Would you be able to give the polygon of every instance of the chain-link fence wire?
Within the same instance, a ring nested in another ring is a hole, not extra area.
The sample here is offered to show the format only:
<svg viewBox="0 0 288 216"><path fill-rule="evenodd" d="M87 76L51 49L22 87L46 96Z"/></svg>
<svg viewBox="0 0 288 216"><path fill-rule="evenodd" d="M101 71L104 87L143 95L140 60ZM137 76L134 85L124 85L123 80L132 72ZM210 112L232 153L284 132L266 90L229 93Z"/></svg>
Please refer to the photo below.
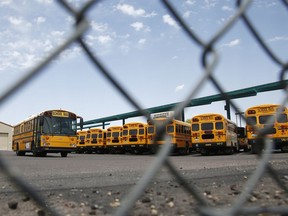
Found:
<svg viewBox="0 0 288 216"><path fill-rule="evenodd" d="M192 195L197 202L196 212L200 215L228 215L251 214L269 213L287 215L288 207L278 206L264 207L260 206L256 207L245 207L245 203L249 198L253 190L265 173L269 175L288 196L288 189L280 178L276 170L269 163L273 148L269 140L265 138L270 128L266 128L258 131L258 136L264 145L263 151L257 153L258 161L258 165L245 184L241 193L230 207L218 209L209 205L208 201L198 190L193 184L189 183L168 158L172 146L169 141L169 137L165 137L166 143L158 151L157 156L136 185L129 191L121 205L114 214L118 216L127 215L135 203L141 196L144 190L152 181L161 168L165 166L188 193ZM202 50L202 55L201 62L203 73L202 77L196 85L191 87L190 93L183 102L174 107L175 116L178 116L191 99L195 97L205 82L211 81L216 88L231 105L235 112L240 112L237 107L234 101L230 100L229 96L225 93L224 89L217 80L213 73L219 60L218 52L214 49L217 43L232 27L237 21L242 20L254 39L258 42L266 55L279 66L279 80L283 82L283 90L287 92L287 87L284 81L288 63L281 60L269 47L262 38L260 34L253 25L246 13L252 2L239 0L235 4L236 9L234 14L213 36L208 42L203 41L187 24L181 17L176 8L167 0L162 0L163 7L167 8L191 41L191 43L196 43ZM21 80L16 82L0 96L0 105L7 99L12 97L15 93L31 82L33 78L40 74L48 64L73 43L77 42L83 48L84 52L98 71L110 82L113 87L117 89L135 109L139 110L142 115L149 119L149 115L132 96L111 73L90 48L83 39L85 33L89 28L89 21L86 16L88 11L94 8L99 1L95 0L91 0L86 3L79 10L75 10L70 4L63 0L57 2L76 18L75 30L66 41L53 52L42 62L29 71ZM60 213L47 205L44 198L33 188L9 169L9 165L0 156L0 167L3 173L5 173L11 182L25 193L30 195L33 200L43 209L52 215L60 215ZM159 137L165 136L165 124L159 128ZM288 97L286 93L282 103L285 107ZM288 8L288 0L282 0L283 6ZM241 119L246 120L242 114Z"/></svg>

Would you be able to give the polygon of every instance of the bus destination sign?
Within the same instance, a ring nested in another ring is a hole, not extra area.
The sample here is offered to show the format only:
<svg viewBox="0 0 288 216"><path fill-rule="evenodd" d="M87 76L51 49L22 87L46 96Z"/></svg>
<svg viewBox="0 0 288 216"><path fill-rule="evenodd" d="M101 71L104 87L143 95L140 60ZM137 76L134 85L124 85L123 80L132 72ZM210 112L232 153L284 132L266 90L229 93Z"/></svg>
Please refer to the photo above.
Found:
<svg viewBox="0 0 288 216"><path fill-rule="evenodd" d="M61 117L69 117L69 113L65 111L52 111L52 116Z"/></svg>

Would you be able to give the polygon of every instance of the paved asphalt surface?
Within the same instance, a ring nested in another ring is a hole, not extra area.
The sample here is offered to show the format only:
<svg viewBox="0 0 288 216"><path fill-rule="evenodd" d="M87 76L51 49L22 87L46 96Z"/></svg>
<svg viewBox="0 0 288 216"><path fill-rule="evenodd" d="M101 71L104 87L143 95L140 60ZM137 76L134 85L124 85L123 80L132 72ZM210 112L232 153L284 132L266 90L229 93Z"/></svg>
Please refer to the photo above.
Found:
<svg viewBox="0 0 288 216"><path fill-rule="evenodd" d="M69 154L67 158L61 158L60 154L49 154L45 157L34 157L28 154L22 157L18 157L12 152L1 152L1 156L9 166L9 168L15 175L23 177L24 181L31 186L46 200L47 204L62 215L113 215L121 203L122 199L140 179L145 171L156 157L156 155L104 154ZM231 206L232 201L241 191L243 186L259 162L255 155L243 152L232 155L202 156L195 154L184 156L168 156L173 164L189 183L194 185L212 206ZM133 208L130 212L131 215L187 215L196 214L197 203L193 197L185 191L181 185L173 177L166 167L162 167L149 186L143 193L142 197L135 203ZM32 201L29 195L19 193L19 189L9 182L4 175L0 172L0 215L48 215ZM269 176L263 176L248 205L260 206L273 204L277 206L288 205L288 197ZM270 162L286 185L288 184L288 153L273 153Z"/></svg>

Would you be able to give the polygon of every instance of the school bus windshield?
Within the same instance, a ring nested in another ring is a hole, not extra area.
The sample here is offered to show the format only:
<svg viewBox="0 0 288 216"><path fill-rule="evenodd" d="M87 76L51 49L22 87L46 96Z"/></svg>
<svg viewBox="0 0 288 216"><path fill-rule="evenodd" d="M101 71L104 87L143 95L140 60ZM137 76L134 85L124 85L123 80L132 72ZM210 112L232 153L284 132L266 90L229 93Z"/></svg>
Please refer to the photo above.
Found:
<svg viewBox="0 0 288 216"><path fill-rule="evenodd" d="M76 135L77 128L77 124L76 119L59 117L53 117L44 116L43 126L43 130L42 130L44 134L48 134L67 135Z"/></svg>

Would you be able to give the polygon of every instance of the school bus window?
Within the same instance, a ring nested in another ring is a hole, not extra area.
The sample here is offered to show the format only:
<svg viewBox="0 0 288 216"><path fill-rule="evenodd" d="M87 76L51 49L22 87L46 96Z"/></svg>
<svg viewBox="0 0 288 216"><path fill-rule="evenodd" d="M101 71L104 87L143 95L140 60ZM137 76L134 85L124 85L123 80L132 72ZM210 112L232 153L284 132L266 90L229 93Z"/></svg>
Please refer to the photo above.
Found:
<svg viewBox="0 0 288 216"><path fill-rule="evenodd" d="M123 135L126 136L128 135L128 130L123 130Z"/></svg>
<svg viewBox="0 0 288 216"><path fill-rule="evenodd" d="M199 124L192 124L192 131L199 131Z"/></svg>
<svg viewBox="0 0 288 216"><path fill-rule="evenodd" d="M91 137L92 139L96 139L97 138L97 134L92 134ZM100 134L99 133L99 135L100 135Z"/></svg>
<svg viewBox="0 0 288 216"><path fill-rule="evenodd" d="M185 126L185 134L191 134L191 131L190 127Z"/></svg>
<svg viewBox="0 0 288 216"><path fill-rule="evenodd" d="M139 134L142 135L144 134L145 130L143 129L139 129Z"/></svg>
<svg viewBox="0 0 288 216"><path fill-rule="evenodd" d="M264 116L259 116L259 123L262 124L266 124L269 122L267 121L274 123L275 121L275 116L271 115L266 115Z"/></svg>
<svg viewBox="0 0 288 216"><path fill-rule="evenodd" d="M287 115L285 114L280 114L277 119L277 122L280 123L286 123L287 121Z"/></svg>
<svg viewBox="0 0 288 216"><path fill-rule="evenodd" d="M213 123L202 123L201 125L201 129L204 130L213 130Z"/></svg>
<svg viewBox="0 0 288 216"><path fill-rule="evenodd" d="M87 138L89 139L90 138L90 134L87 134L86 137Z"/></svg>
<svg viewBox="0 0 288 216"><path fill-rule="evenodd" d="M137 129L131 129L129 132L130 135L137 135Z"/></svg>
<svg viewBox="0 0 288 216"><path fill-rule="evenodd" d="M116 138L114 137L119 137L119 132L113 132L112 135L112 137Z"/></svg>
<svg viewBox="0 0 288 216"><path fill-rule="evenodd" d="M111 137L111 132L108 132L107 135L107 137Z"/></svg>
<svg viewBox="0 0 288 216"><path fill-rule="evenodd" d="M215 124L216 130L222 130L224 127L223 122L216 122Z"/></svg>
<svg viewBox="0 0 288 216"><path fill-rule="evenodd" d="M148 131L147 129L148 133L154 133L154 127L148 127Z"/></svg>
<svg viewBox="0 0 288 216"><path fill-rule="evenodd" d="M248 125L252 126L257 124L257 122L256 117L252 116L254 117L248 117L246 118L247 124Z"/></svg>
<svg viewBox="0 0 288 216"><path fill-rule="evenodd" d="M170 133L174 132L174 127L172 126L168 126L167 128L167 132Z"/></svg>
<svg viewBox="0 0 288 216"><path fill-rule="evenodd" d="M99 138L102 138L103 137L102 134L98 134L98 139ZM95 137L96 139L97 137L97 136Z"/></svg>

